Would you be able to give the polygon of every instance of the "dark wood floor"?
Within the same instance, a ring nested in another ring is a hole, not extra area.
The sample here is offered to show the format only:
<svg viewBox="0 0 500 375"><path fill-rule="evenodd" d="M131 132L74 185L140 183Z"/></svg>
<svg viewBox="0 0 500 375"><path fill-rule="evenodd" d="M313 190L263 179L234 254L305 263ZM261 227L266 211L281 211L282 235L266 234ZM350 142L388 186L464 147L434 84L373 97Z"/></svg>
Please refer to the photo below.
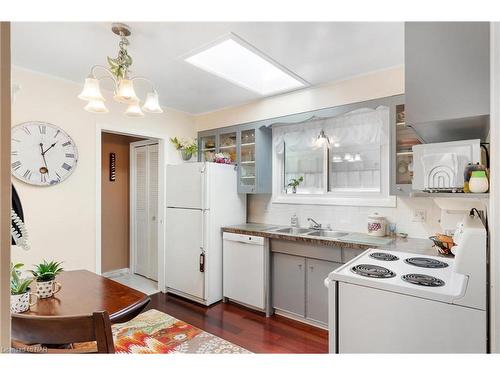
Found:
<svg viewBox="0 0 500 375"><path fill-rule="evenodd" d="M146 309L155 309L166 313L176 318L227 340L255 353L328 353L328 335L327 331L275 315L267 319L264 314L249 310L232 303L218 303L209 307L203 306L170 294L157 293L151 296L152 302Z"/></svg>

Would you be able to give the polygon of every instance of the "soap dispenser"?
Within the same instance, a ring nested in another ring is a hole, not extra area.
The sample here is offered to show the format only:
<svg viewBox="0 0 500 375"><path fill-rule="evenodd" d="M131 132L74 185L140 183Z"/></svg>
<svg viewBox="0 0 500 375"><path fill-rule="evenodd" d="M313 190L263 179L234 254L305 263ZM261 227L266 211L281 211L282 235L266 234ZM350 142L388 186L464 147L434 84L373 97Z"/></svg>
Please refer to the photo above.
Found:
<svg viewBox="0 0 500 375"><path fill-rule="evenodd" d="M294 213L291 218L291 227L296 228L300 227L299 226L299 221L298 216Z"/></svg>

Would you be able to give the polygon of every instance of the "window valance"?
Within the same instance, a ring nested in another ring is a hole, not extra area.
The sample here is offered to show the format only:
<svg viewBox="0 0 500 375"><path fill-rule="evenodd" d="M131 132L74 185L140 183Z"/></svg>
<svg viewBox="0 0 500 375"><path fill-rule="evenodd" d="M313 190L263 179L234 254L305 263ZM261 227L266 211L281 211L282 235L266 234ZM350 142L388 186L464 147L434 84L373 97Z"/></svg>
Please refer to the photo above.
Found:
<svg viewBox="0 0 500 375"><path fill-rule="evenodd" d="M330 142L330 147L339 147L339 148L363 145L381 145L386 143L389 138L387 133L389 126L389 108L384 106L380 106L374 109L368 108L358 109L338 116L322 118L320 117L313 117L307 120L292 124L277 123L272 125L273 133L273 145L276 153L283 154L285 142L290 150L297 151L307 149L315 149L323 146L318 140L318 135L323 129Z"/></svg>

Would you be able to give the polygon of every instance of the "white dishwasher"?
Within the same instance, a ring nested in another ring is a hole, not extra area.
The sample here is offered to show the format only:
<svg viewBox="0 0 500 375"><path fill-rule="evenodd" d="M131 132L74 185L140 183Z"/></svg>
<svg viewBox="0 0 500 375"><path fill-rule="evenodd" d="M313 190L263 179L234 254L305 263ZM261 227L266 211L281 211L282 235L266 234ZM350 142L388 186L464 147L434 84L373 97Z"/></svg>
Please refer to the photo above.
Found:
<svg viewBox="0 0 500 375"><path fill-rule="evenodd" d="M268 239L261 237L241 234L229 233L225 232L223 235L223 295L225 300L229 299L247 306L261 311L265 311L269 317L269 256Z"/></svg>

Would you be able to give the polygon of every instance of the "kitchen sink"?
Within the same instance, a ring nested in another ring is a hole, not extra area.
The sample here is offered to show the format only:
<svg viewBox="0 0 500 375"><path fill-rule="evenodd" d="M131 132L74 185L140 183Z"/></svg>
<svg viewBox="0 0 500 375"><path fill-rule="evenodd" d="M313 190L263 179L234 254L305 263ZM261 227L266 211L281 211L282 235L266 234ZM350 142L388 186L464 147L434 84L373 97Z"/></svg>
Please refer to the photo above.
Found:
<svg viewBox="0 0 500 375"><path fill-rule="evenodd" d="M302 228L286 227L288 228L283 228L275 230L272 231L276 233L289 234L295 235L300 234L305 234L310 232L312 230L308 228Z"/></svg>
<svg viewBox="0 0 500 375"><path fill-rule="evenodd" d="M313 236L326 237L333 238L337 238L345 236L349 234L350 233L338 231L322 230L318 230L308 233L308 235Z"/></svg>

